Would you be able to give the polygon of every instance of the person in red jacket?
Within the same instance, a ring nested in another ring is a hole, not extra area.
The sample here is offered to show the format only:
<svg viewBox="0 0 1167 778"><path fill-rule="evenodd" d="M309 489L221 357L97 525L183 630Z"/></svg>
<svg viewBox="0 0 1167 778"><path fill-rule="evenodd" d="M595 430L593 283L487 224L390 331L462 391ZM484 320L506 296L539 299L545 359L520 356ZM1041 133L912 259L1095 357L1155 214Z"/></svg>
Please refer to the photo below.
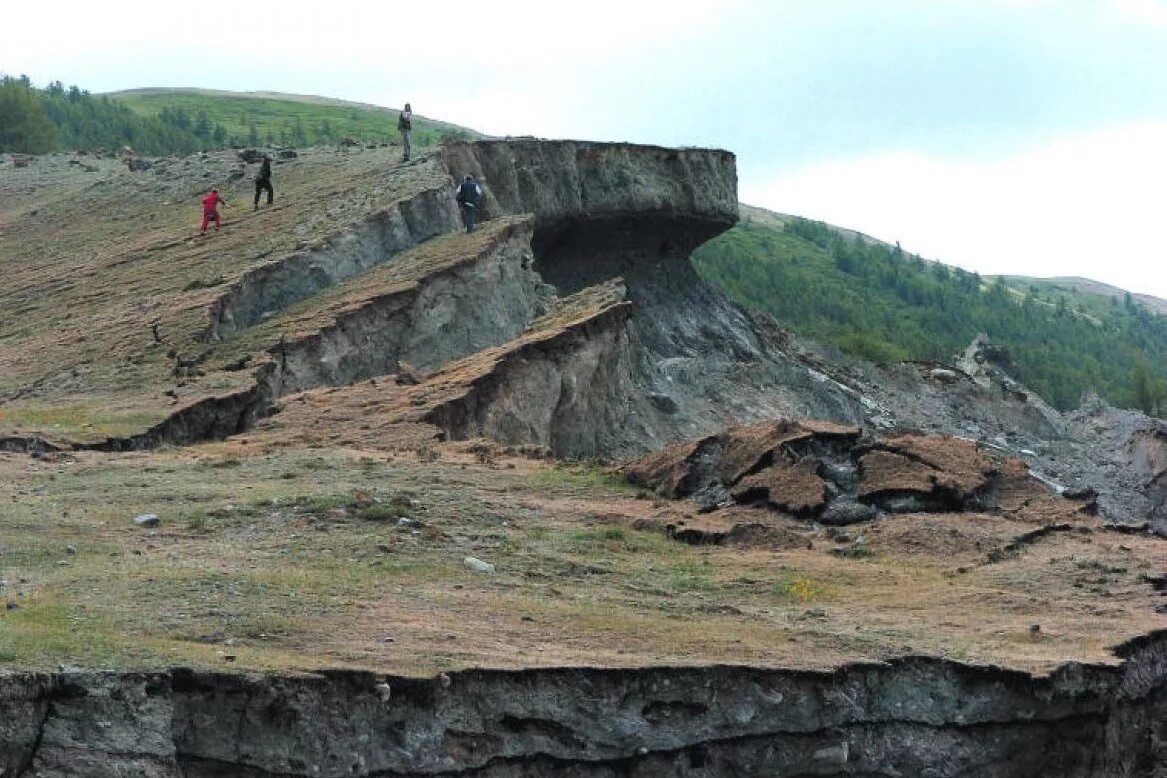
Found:
<svg viewBox="0 0 1167 778"><path fill-rule="evenodd" d="M200 233L205 233L210 222L214 220L216 232L220 229L221 221L217 206L221 203L225 205L226 201L221 197L216 189L212 189L208 195L202 199L203 209L203 216Z"/></svg>

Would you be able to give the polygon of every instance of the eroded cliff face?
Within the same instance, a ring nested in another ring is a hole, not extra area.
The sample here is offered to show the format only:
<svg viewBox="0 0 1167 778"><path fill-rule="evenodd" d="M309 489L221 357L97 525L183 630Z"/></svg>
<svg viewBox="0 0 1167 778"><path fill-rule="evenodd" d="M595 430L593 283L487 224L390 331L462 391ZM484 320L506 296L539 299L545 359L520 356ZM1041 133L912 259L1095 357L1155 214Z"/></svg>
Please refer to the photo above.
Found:
<svg viewBox="0 0 1167 778"><path fill-rule="evenodd" d="M1161 632L1119 648L1122 664L1111 666L1068 665L1045 677L912 657L881 665L856 665L821 673L735 667L497 671L469 670L421 680L343 671L302 677L243 676L185 670L136 674L72 672L0 675L0 762L8 776L111 776L384 776L469 775L508 778L550 774L577 776L869 776L873 775L1102 777L1162 775L1167 758L1167 633Z"/></svg>
<svg viewBox="0 0 1167 778"><path fill-rule="evenodd" d="M455 181L470 173L482 182L485 190L484 215L487 219L505 213L534 213L540 232L565 231L584 223L631 226L638 234L642 225L653 220L673 224L698 245L738 221L736 159L731 152L706 149L675 149L627 144L521 139L452 144L442 148L442 160Z"/></svg>
<svg viewBox="0 0 1167 778"><path fill-rule="evenodd" d="M679 439L720 429L728 420L753 420L781 415L857 422L863 415L856 397L795 362L779 348L772 331L699 279L688 258L697 246L733 225L737 219L735 159L727 152L572 142L517 141L461 143L443 149L443 159L454 178L469 172L484 183L486 216L520 212L533 214L535 270L562 295L571 295L619 277L626 287L630 311L625 328L613 338L606 369L585 379L561 369L556 374L565 391L547 399L554 406L585 394L593 398L593 416L603 427L592 432L543 430L538 442L549 441L558 455L619 458L643 453ZM531 390L515 382L509 397ZM540 379L544 387L555 384L549 372ZM620 417L615 424L601 424L609 416Z"/></svg>

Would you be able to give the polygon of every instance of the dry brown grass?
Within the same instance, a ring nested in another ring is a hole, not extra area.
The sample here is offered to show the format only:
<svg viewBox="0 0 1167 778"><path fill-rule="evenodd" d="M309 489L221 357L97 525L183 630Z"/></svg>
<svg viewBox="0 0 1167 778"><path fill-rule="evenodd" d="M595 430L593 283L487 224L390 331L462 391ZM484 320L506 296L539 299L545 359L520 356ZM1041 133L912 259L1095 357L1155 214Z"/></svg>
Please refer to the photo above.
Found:
<svg viewBox="0 0 1167 778"><path fill-rule="evenodd" d="M490 444L435 444L434 428L418 421L437 404L458 400L505 362L606 317L627 314L616 283L570 297L512 342L458 361L412 387L385 378L286 398L284 410L253 432L218 444L137 455L0 456L0 598L0 664L155 667L182 664L280 670L346 665L414 675L470 666L701 664L715 662L815 668L913 653L1042 670L1069 660L1110 661L1109 647L1166 623L1148 581L1167 570L1167 544L1147 537L1111 534L1072 504L1037 489L1020 470L1007 472L999 514L902 515L847 530L851 540L776 512L738 507L698 516L690 503L655 501L604 469L530 459ZM431 162L395 168L390 150L312 155L277 169L280 204L257 214L230 212L223 234L195 238L199 192L215 182L243 207L251 182L220 182L213 157L210 178L167 189L110 163L89 178L62 164L37 169L41 182L0 175L0 269L7 279L0 300L0 431L90 440L140 431L182 404L246 387L248 371L216 372L177 385L168 351L190 355L207 323L207 307L239 274L317 241L443 176ZM378 295L401 293L420 277L473 257L524 224L506 219L470 235L439 239L248 332L222 352L262 349L282 332L308 332ZM963 451L919 440L910 453L918 457L957 457L979 479L983 464ZM766 437L742 440L732 459L739 470L754 461ZM477 573L462 562L470 555L497 565L494 574ZM136 526L131 519L147 512L162 517L156 530ZM1017 539L1050 524L1068 525L1022 544ZM672 538L719 539L720 545L690 546Z"/></svg>
<svg viewBox="0 0 1167 778"><path fill-rule="evenodd" d="M849 531L864 536L869 556L840 557L828 532L763 509L735 509L722 518L694 516L689 504L648 500L604 471L526 459L498 451L484 462L469 445L442 445L436 461L422 461L412 452L263 448L253 438L170 453L65 457L52 461L0 456L0 575L16 608L0 615L0 660L9 665L50 666L60 662L118 666L221 665L232 655L235 667L281 669L343 665L414 674L471 666L700 664L718 662L818 668L915 652L1040 671L1069 660L1109 661L1109 646L1165 624L1146 578L1167 568L1167 543L1109 533L1070 503L1032 493L1000 514L898 516ZM665 526L727 521L728 539L720 546L690 546L667 538ZM1052 520L1073 523L1079 531L1053 532L994 561L993 550ZM467 555L493 562L498 572L484 575L462 565ZM133 515L156 511L163 521L154 531L133 525ZM421 523L397 525L396 511Z"/></svg>
<svg viewBox="0 0 1167 778"><path fill-rule="evenodd" d="M141 431L173 410L174 399L162 392L175 391L181 405L238 390L247 384L247 374L222 373L176 383L172 353L191 358L208 348L198 340L209 323L208 306L234 281L247 271L313 245L401 199L449 179L434 159L399 166L391 149L347 151L314 150L276 168L277 204L251 212L251 175L230 182L227 175L236 165L232 152L213 153L187 171L177 159L173 173L162 180L149 173L131 173L116 160L98 160L98 173L81 173L62 157L39 159L35 169L0 169L0 270L6 281L0 292L0 399L0 433L34 434L85 439ZM221 233L199 237L200 197L215 184L230 202ZM48 409L64 404L75 410L70 419L40 423Z"/></svg>

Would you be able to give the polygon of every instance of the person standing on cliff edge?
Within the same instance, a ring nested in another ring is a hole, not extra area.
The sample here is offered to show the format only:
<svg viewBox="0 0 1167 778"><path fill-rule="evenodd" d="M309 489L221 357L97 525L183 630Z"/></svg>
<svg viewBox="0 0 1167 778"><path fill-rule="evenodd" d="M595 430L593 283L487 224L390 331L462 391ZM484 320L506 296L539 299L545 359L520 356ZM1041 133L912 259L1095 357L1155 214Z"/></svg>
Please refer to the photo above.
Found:
<svg viewBox="0 0 1167 778"><path fill-rule="evenodd" d="M265 154L262 159L261 166L256 176L255 181L254 210L258 210L261 193L266 190L267 194L267 204L272 205L274 198L274 191L271 182L271 158Z"/></svg>
<svg viewBox="0 0 1167 778"><path fill-rule="evenodd" d="M467 174L464 180L457 190L456 199L462 211L467 233L473 232L475 228L475 221L476 211L482 196L482 191L472 175Z"/></svg>
<svg viewBox="0 0 1167 778"><path fill-rule="evenodd" d="M412 116L412 111L410 103L405 103L404 109L400 112L398 122L398 127L401 137L403 149L403 157L402 161L409 161L411 152Z"/></svg>

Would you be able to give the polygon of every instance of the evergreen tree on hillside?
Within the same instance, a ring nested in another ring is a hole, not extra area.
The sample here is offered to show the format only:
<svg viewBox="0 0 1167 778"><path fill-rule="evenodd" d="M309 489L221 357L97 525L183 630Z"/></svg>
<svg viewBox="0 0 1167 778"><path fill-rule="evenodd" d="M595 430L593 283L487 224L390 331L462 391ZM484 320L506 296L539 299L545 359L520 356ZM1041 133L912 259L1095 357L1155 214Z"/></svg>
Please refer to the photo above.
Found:
<svg viewBox="0 0 1167 778"><path fill-rule="evenodd" d="M25 78L20 79L5 77L0 80L0 151L40 154L53 150L57 143L57 129L47 114L36 92Z"/></svg>
<svg viewBox="0 0 1167 778"><path fill-rule="evenodd" d="M984 289L979 275L920 260L899 248L846 237L824 223L793 219L781 230L746 221L696 251L693 259L700 273L743 304L769 312L781 325L801 334L832 342L847 352L877 362L911 359L948 360L981 331L1010 348L1016 359L1017 377L1061 410L1076 407L1084 391L1094 390L1116 404L1127 403L1151 413L1162 413L1167 399L1157 399L1160 385L1167 386L1167 317L1156 315L1130 297L1107 307L1103 316L1075 313L1065 301L1043 297L1037 289L1012 290L1004 278L997 277Z"/></svg>

